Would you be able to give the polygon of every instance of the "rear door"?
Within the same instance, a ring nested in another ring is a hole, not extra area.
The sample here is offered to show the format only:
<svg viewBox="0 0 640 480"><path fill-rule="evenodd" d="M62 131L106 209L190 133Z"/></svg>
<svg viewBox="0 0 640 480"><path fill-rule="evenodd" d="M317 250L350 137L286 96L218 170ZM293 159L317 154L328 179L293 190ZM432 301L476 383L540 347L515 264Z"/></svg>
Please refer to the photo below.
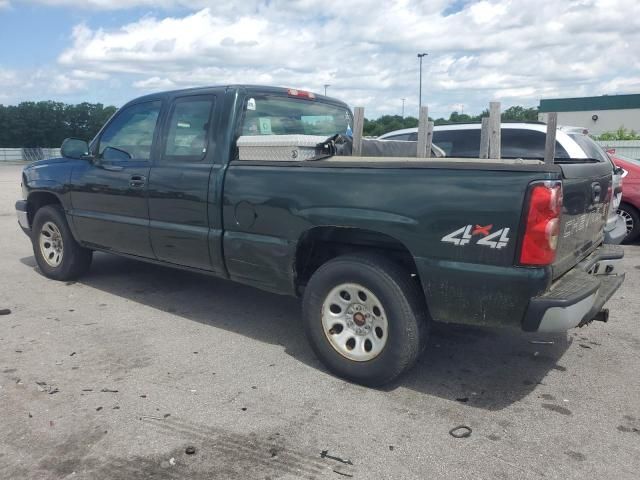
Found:
<svg viewBox="0 0 640 480"><path fill-rule="evenodd" d="M214 94L181 96L174 99L164 125L160 154L151 169L149 181L149 208L151 245L157 258L167 262L207 270L218 271L222 269L221 259L210 257L210 239L209 216L213 213L213 219L219 217L219 207L214 194L210 192L209 186L217 184L212 177L220 174L213 171L213 157L215 146L212 134L215 130L216 114L216 98Z"/></svg>

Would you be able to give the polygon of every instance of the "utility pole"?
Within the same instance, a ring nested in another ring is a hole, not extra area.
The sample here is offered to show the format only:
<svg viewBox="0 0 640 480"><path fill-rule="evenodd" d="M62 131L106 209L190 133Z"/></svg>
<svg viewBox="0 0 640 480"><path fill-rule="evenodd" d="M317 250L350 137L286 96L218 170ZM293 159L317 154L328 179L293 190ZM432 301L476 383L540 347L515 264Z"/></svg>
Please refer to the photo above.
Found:
<svg viewBox="0 0 640 480"><path fill-rule="evenodd" d="M401 101L402 99L402 118L404 118L405 104L405 102L406 98L402 98Z"/></svg>
<svg viewBox="0 0 640 480"><path fill-rule="evenodd" d="M324 94L326 97L327 93L327 88L332 85L328 84L324 84Z"/></svg>
<svg viewBox="0 0 640 480"><path fill-rule="evenodd" d="M422 63L423 57L428 56L428 53L418 53L417 56L419 59L419 108L419 112L422 105Z"/></svg>

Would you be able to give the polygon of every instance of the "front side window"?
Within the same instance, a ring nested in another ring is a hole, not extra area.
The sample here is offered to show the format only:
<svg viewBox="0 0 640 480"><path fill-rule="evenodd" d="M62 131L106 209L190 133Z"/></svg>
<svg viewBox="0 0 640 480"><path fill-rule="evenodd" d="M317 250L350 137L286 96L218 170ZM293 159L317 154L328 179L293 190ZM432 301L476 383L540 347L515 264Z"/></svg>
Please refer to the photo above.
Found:
<svg viewBox="0 0 640 480"><path fill-rule="evenodd" d="M277 96L255 96L246 101L243 121L241 129L241 135L293 135L298 134L307 135L332 136L336 134L344 134L353 127L351 113L346 107L310 100Z"/></svg>
<svg viewBox="0 0 640 480"><path fill-rule="evenodd" d="M480 129L469 129L467 130L439 130L433 132L433 143L444 150L447 157L460 158L470 157L471 158L478 158L479 154L480 136Z"/></svg>
<svg viewBox="0 0 640 480"><path fill-rule="evenodd" d="M127 153L134 160L149 160L156 126L161 107L161 101L153 101L129 106L119 112L107 127L101 136L99 146L99 154L102 155L107 147L111 147Z"/></svg>
<svg viewBox="0 0 640 480"><path fill-rule="evenodd" d="M169 120L167 138L163 159L167 160L187 162L194 161L201 161L205 156L208 146L210 119L214 101L213 97L187 97L176 100Z"/></svg>
<svg viewBox="0 0 640 480"><path fill-rule="evenodd" d="M406 134L400 134L387 137L382 140L408 141L410 140L410 134L408 133L404 133Z"/></svg>

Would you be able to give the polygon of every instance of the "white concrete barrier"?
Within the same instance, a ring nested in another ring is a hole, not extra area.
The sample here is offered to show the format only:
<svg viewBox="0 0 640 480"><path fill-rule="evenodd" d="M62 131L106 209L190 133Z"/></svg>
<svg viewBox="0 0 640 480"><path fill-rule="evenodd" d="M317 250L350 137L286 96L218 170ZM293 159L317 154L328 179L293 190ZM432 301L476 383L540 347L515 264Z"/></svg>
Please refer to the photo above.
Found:
<svg viewBox="0 0 640 480"><path fill-rule="evenodd" d="M640 159L640 140L602 140L596 142L606 150L615 150L615 154L616 153L635 159Z"/></svg>
<svg viewBox="0 0 640 480"><path fill-rule="evenodd" d="M24 162L31 162L44 159L59 157L60 155L60 148L48 148L36 147L34 148L0 148L0 163L5 162L9 163Z"/></svg>

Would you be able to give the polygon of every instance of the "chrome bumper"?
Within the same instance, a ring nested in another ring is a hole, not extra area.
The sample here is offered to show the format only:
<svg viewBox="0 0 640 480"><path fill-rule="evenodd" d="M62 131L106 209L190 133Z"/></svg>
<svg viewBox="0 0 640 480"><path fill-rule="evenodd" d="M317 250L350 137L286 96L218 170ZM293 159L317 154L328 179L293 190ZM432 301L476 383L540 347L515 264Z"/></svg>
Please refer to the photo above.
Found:
<svg viewBox="0 0 640 480"><path fill-rule="evenodd" d="M621 270L621 263L624 253L622 247L614 245L603 245L555 282L546 293L531 300L522 325L523 330L527 331L550 332L558 332L585 325L597 317L604 305L620 286L624 280L625 274Z"/></svg>

